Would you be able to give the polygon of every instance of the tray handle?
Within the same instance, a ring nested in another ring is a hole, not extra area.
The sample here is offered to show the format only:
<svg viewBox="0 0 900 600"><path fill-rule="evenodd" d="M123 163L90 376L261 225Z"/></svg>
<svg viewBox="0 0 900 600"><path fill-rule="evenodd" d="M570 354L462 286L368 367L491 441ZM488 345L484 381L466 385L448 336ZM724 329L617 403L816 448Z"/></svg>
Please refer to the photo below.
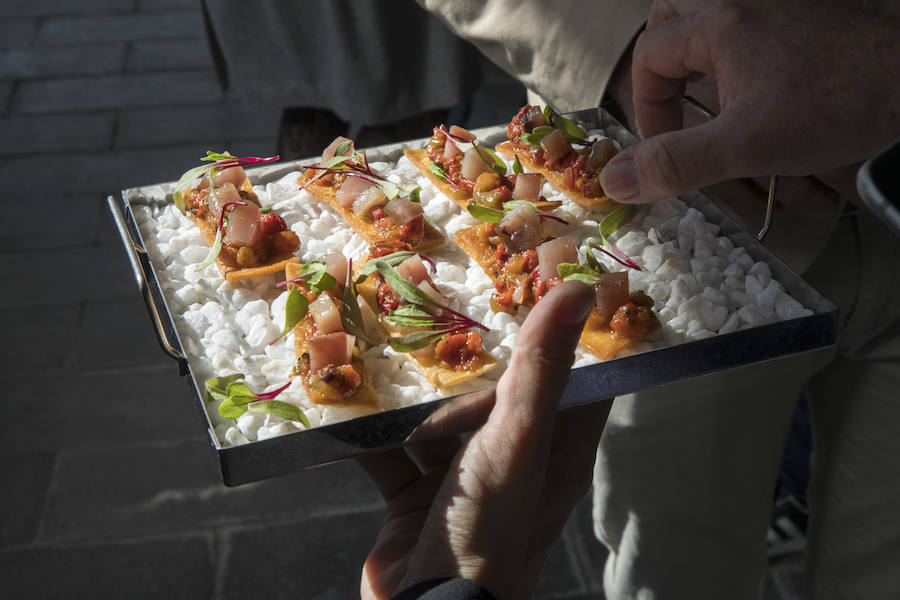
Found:
<svg viewBox="0 0 900 600"><path fill-rule="evenodd" d="M118 202L113 196L108 196L108 203L114 220L129 259L134 274L152 321L157 339L164 353L178 362L181 376L187 374L186 359L175 343L170 340L162 319L160 311L151 292L147 276L141 261L142 256L146 259L147 255L146 250L134 240L127 225L126 221Z"/></svg>

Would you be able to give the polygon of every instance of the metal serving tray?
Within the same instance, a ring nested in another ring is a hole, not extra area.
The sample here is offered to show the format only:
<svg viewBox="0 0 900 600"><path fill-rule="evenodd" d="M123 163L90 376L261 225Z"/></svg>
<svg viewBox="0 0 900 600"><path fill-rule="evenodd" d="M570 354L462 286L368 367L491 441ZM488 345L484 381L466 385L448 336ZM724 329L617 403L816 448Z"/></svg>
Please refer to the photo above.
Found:
<svg viewBox="0 0 900 600"><path fill-rule="evenodd" d="M119 198L111 196L107 199L163 351L177 361L180 376L188 375L188 383L219 460L224 484L233 486L444 435L472 430L482 423L490 407L489 390L471 392L237 446L220 446L204 401L203 382L197 379L188 360L132 211L132 205L158 201L167 184L124 190ZM765 261L784 288L814 312L813 315L670 346L573 370L560 405L561 409L757 362L795 354L827 349L835 344L837 308L805 282L701 195L695 192L681 199L704 214L709 222L717 224L736 246L743 246L756 261ZM590 128L600 127L626 145L635 138L603 110L588 110L568 115ZM281 178L306 160L247 170L253 184L264 184ZM406 147L423 147L427 139L373 148L369 155L395 161ZM506 125L477 130L479 137L492 144L505 139Z"/></svg>

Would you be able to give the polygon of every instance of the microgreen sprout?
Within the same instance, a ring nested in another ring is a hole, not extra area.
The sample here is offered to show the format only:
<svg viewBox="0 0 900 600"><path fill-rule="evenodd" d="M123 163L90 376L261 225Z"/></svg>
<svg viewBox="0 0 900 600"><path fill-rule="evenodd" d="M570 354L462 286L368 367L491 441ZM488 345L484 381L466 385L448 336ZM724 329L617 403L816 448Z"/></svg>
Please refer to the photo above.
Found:
<svg viewBox="0 0 900 600"><path fill-rule="evenodd" d="M211 379L205 382L206 396L208 402L219 401L218 412L223 418L236 419L249 411L258 412L274 415L284 419L302 423L307 428L312 426L301 408L288 402L275 400L275 398L291 385L291 381L272 391L258 394L253 392L243 380L243 375L238 373Z"/></svg>
<svg viewBox="0 0 900 600"><path fill-rule="evenodd" d="M367 264L368 274L377 271L392 288L409 303L392 310L384 319L399 326L415 328L424 328L428 331L419 331L403 336L389 338L390 345L398 352L410 352L426 347L444 336L465 331L472 328L479 328L487 332L488 328L467 316L442 305L420 288L403 278L392 266L397 261L389 261L390 256L371 260ZM441 310L440 314L434 315L428 308Z"/></svg>
<svg viewBox="0 0 900 600"><path fill-rule="evenodd" d="M609 256L624 266L641 271L644 270L610 241L609 237L614 233L623 225L631 220L635 211L634 205L620 205L604 217L599 224L599 232L602 243L602 247L591 243L590 247L598 250Z"/></svg>
<svg viewBox="0 0 900 600"><path fill-rule="evenodd" d="M173 199L175 204L184 215L185 211L184 201L181 192L188 188L196 179L212 173L212 171L237 166L247 166L256 164L276 161L280 159L278 155L264 158L251 156L241 157L235 156L228 153L217 153L207 150L207 155L199 160L209 163L192 168L183 174L176 184Z"/></svg>
<svg viewBox="0 0 900 600"><path fill-rule="evenodd" d="M568 226L568 221L556 215L540 211L536 205L529 201L517 200L503 203L502 210L471 203L467 206L467 210L471 215L477 219L487 223L495 224L502 220L504 213L522 205L526 205L532 208L535 213L537 213L540 218L552 220Z"/></svg>
<svg viewBox="0 0 900 600"><path fill-rule="evenodd" d="M493 171L501 175L505 175L507 171L507 166L504 160L492 150L475 142L466 141L459 137L451 134L442 125L435 128L435 132L439 132L454 143L460 151L464 153L474 148L480 159Z"/></svg>
<svg viewBox="0 0 900 600"><path fill-rule="evenodd" d="M364 151L353 156L349 155L343 156L336 156L332 159L322 164L305 166L307 170L317 171L316 175L299 187L300 191L312 184L321 176L327 174L339 174L364 180L378 187L390 201L398 197L409 197L410 201L418 202L420 187L410 184L397 184L372 171Z"/></svg>

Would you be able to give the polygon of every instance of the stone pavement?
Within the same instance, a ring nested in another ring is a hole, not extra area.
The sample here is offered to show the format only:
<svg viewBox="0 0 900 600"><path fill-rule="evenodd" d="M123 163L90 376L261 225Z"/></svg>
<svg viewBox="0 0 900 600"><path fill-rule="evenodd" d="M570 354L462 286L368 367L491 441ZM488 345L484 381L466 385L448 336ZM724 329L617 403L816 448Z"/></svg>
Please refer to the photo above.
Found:
<svg viewBox="0 0 900 600"><path fill-rule="evenodd" d="M0 328L4 333L0 356L0 468L4 490L0 497L0 587L9 598L351 598L357 595L359 568L381 519L378 493L354 463L343 463L232 489L223 486L189 392L174 363L161 353L104 200L122 188L174 179L208 148L227 148L237 154L270 155L275 149L279 109L242 106L223 93L214 77L197 0L0 0L0 181L4 210L0 225ZM548 561L537 593L540 598L600 598L603 548L591 535L588 501L581 503ZM498 80L483 86L472 114L478 125L500 122L520 106L519 92Z"/></svg>
<svg viewBox="0 0 900 600"><path fill-rule="evenodd" d="M209 148L227 148L238 154L270 155L275 151L279 109L242 106L223 94L214 75L197 0L1 0L0 5L0 180L5 215L0 220L0 328L4 333L0 356L0 384L6 392L0 406L0 471L4 479L0 505L0 588L8 598L351 598L357 595L359 570L381 519L378 493L354 463L339 464L232 489L224 487L189 392L174 363L161 352L104 200L122 188L174 179ZM597 598L602 547L590 536L589 505L584 503L550 558L538 594L542 598ZM473 115L482 125L500 121L520 106L520 92L501 83L481 90ZM506 93L505 104L492 103Z"/></svg>

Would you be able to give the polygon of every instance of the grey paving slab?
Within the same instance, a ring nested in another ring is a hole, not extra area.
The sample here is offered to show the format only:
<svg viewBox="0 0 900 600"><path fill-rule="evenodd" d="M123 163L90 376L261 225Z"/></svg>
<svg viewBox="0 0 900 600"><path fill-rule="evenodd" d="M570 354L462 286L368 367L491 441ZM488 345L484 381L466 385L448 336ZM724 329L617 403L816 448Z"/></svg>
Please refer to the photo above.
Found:
<svg viewBox="0 0 900 600"><path fill-rule="evenodd" d="M10 202L4 206L4 217L0 222L0 253L8 253L36 249L61 248L91 244L95 238L99 219L101 201L99 195L45 194L39 191L27 195L27 201L19 202ZM50 215L62 215L66 218L46 218Z"/></svg>
<svg viewBox="0 0 900 600"><path fill-rule="evenodd" d="M53 173L53 186L42 190L49 193L58 188L59 193L80 194L94 193L102 197L118 193L121 189L175 180L188 168L198 163L207 148L220 148L225 146L223 139L205 138L188 145L123 151L82 153L76 161L70 156L34 156L0 161L0 181L4 181L4 192L31 194L34 190L36 181L46 181L48 173Z"/></svg>
<svg viewBox="0 0 900 600"><path fill-rule="evenodd" d="M106 369L116 367L143 366L172 363L172 359L163 353L156 339L147 309L142 299L136 293L134 299L105 302L88 303L85 308L74 345L73 359L70 364L71 368L81 370Z"/></svg>
<svg viewBox="0 0 900 600"><path fill-rule="evenodd" d="M115 114L111 111L34 116L13 116L0 119L0 155L20 155L34 153L45 153L52 154L61 152L87 150L101 150L109 148L112 142Z"/></svg>
<svg viewBox="0 0 900 600"><path fill-rule="evenodd" d="M275 599L314 598L320 600L342 600L359 596L359 584L362 564L373 544L382 519L380 511L350 515L338 515L308 520L288 526L233 531L227 534L224 579L220 584L222 600L235 600L253 597ZM272 577L259 577L260 572L273 573Z"/></svg>
<svg viewBox="0 0 900 600"><path fill-rule="evenodd" d="M213 569L211 554L211 541L208 536L187 536L176 540L156 539L63 547L42 547L0 551L0 580L4 581L4 596L11 598L26 598L33 600L124 598L139 600L148 599L178 599L193 600L212 597Z"/></svg>
<svg viewBox="0 0 900 600"><path fill-rule="evenodd" d="M35 37L35 43L70 43L128 41L174 38L192 38L204 31L200 10L174 11L144 14L131 14L104 16L74 17L54 17L42 20Z"/></svg>
<svg viewBox="0 0 900 600"><path fill-rule="evenodd" d="M16 455L0 456L0 470L5 480L4 493L0 495L0 548L30 542L35 536L44 507L54 463L54 453L28 452Z"/></svg>
<svg viewBox="0 0 900 600"><path fill-rule="evenodd" d="M65 363L71 342L74 337L81 309L75 305L50 307L37 310L26 303L16 308L3 308L0 312L0 331L4 332L3 337L4 343L0 345L0 373L4 374L21 371L32 371L62 368ZM16 286L3 285L3 295L14 295ZM44 293L48 293L52 286L43 286Z"/></svg>
<svg viewBox="0 0 900 600"><path fill-rule="evenodd" d="M0 281L16 282L16 286L4 285L0 290L0 307L3 313L8 313L10 308L21 308L23 316L31 308L36 320L40 320L45 308L84 302L134 298L138 292L131 269L121 245L89 247L76 247L63 252L53 250L25 252L6 255L0 263Z"/></svg>
<svg viewBox="0 0 900 600"><path fill-rule="evenodd" d="M195 0L139 0L139 10L146 12L175 10L184 9L182 10L196 9L198 5Z"/></svg>
<svg viewBox="0 0 900 600"><path fill-rule="evenodd" d="M37 29L38 20L34 18L5 18L0 20L0 55L11 47L28 44L33 38Z"/></svg>
<svg viewBox="0 0 900 600"><path fill-rule="evenodd" d="M85 78L52 79L21 82L14 98L13 109L21 113L48 113L111 108L216 103L222 98L222 91L212 69L202 70L131 74Z"/></svg>
<svg viewBox="0 0 900 600"><path fill-rule="evenodd" d="M10 108L12 92L15 84L11 81L0 81L0 116L8 113Z"/></svg>
<svg viewBox="0 0 900 600"><path fill-rule="evenodd" d="M205 423L195 408L186 379L178 376L175 362L167 365L87 373L55 370L26 373L3 373L0 378L6 398L21 400L0 402L0 456L14 455L27 450L47 452L86 446L108 446L133 443L138 440L149 442L179 441L205 433Z"/></svg>
<svg viewBox="0 0 900 600"><path fill-rule="evenodd" d="M120 111L118 131L115 142L117 147L127 148L152 146L166 144L196 143L196 141L209 139L211 133L224 140L239 140L266 137L277 138L281 109L248 107L237 103L219 103L211 105L134 109Z"/></svg>
<svg viewBox="0 0 900 600"><path fill-rule="evenodd" d="M221 483L217 462L204 437L178 442L154 443L62 450L45 518L44 540L102 538L142 532L162 533L195 530L229 524L277 522L321 514L342 513L373 509L380 506L380 498L374 487L354 463L342 463L234 488L227 488ZM138 405L134 418L141 418Z"/></svg>
<svg viewBox="0 0 900 600"><path fill-rule="evenodd" d="M134 8L137 0L79 0L75 2L68 2L57 0L30 0L26 2L21 2L14 0L3 0L0 4L0 16L40 16L88 14L93 15L109 13L131 12Z"/></svg>
<svg viewBox="0 0 900 600"><path fill-rule="evenodd" d="M129 50L126 65L126 71L150 71L206 68L212 67L212 60L209 49L209 45L203 37L194 37L190 39L152 40L133 42Z"/></svg>
<svg viewBox="0 0 900 600"><path fill-rule="evenodd" d="M125 62L125 43L108 43L106 44L89 44L46 46L34 46L10 48L0 52L0 78L28 78L91 75L101 75L122 72Z"/></svg>

